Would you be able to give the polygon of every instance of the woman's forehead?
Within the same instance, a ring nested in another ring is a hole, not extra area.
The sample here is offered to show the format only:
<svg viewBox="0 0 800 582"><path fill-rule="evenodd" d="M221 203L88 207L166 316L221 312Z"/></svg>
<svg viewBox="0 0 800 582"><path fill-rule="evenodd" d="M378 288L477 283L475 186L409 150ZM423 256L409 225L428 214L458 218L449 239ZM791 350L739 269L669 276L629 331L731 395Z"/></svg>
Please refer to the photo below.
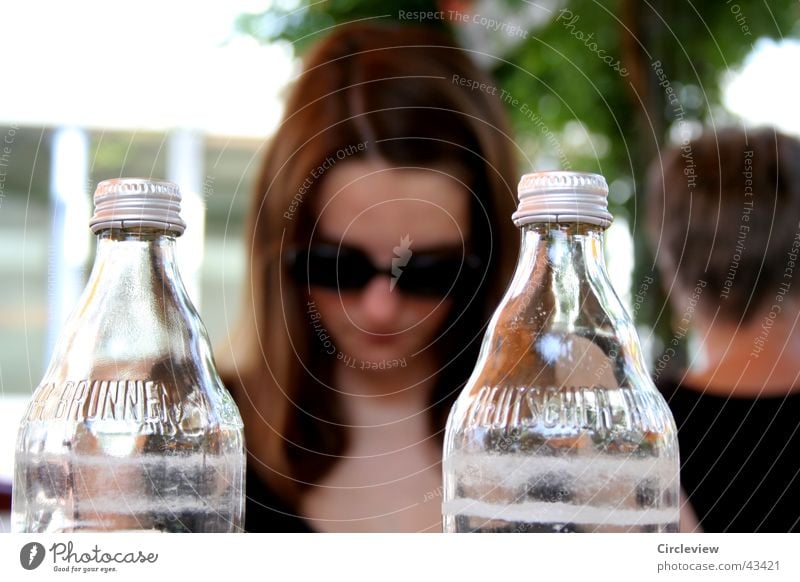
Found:
<svg viewBox="0 0 800 582"><path fill-rule="evenodd" d="M400 238L409 237L421 248L459 242L468 238L470 194L458 178L445 170L396 168L377 162L357 160L344 162L330 169L319 191L315 205L319 221L316 228L327 238L347 240L350 244L378 246L397 245Z"/></svg>

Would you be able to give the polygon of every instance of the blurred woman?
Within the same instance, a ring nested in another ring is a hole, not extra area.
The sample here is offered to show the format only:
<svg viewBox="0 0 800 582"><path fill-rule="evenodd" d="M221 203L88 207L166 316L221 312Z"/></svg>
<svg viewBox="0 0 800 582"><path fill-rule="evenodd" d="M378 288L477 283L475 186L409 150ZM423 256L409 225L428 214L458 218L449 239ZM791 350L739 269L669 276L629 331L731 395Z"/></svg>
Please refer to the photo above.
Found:
<svg viewBox="0 0 800 582"><path fill-rule="evenodd" d="M412 27L353 25L341 27L312 49L289 95L284 119L269 145L250 208L246 236L249 261L242 312L222 362L223 374L243 414L248 448L247 531L438 531L441 527L441 439L448 409L472 369L484 326L507 284L518 250L517 233L509 218L515 207L515 152L498 98L492 95L490 80L473 65L468 54L438 32Z"/></svg>

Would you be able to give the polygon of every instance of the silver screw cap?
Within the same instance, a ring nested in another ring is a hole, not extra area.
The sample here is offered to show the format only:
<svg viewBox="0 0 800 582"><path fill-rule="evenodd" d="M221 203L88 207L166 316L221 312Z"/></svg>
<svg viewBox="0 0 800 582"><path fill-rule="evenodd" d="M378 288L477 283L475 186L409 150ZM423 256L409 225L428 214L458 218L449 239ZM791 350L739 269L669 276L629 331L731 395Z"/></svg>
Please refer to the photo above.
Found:
<svg viewBox="0 0 800 582"><path fill-rule="evenodd" d="M517 211L512 215L512 219L517 226L537 222L546 222L563 223L576 222L592 224L605 228L611 224L613 217L608 211L607 206L608 187L605 178L599 174L565 171L550 171L526 174L522 176L518 188L519 205Z"/></svg>
<svg viewBox="0 0 800 582"><path fill-rule="evenodd" d="M186 225L180 216L181 195L178 185L172 182L139 178L122 178L102 181L97 186L94 196L95 211L90 221L90 226L93 232L111 228L128 229L132 228L149 227L160 229L179 235L184 232Z"/></svg>

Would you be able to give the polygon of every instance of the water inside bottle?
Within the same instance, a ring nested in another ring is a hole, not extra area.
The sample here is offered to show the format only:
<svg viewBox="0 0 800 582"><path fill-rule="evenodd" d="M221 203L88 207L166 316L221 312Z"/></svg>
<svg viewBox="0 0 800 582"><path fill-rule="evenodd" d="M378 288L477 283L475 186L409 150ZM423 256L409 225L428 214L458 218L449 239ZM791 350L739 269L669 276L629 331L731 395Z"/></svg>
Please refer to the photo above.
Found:
<svg viewBox="0 0 800 582"><path fill-rule="evenodd" d="M679 501L676 495L674 459L663 455L662 430L657 415L650 414L646 395L624 388L578 387L483 387L467 414L464 428L453 436L454 449L444 463L451 493L443 507L446 530L462 532L664 532L677 530Z"/></svg>

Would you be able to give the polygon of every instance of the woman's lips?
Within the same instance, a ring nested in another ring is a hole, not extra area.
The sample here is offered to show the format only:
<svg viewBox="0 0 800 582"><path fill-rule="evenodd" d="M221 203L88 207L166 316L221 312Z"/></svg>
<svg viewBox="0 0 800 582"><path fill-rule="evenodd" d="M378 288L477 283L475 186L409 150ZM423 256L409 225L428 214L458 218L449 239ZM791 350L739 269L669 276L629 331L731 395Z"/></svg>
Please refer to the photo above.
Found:
<svg viewBox="0 0 800 582"><path fill-rule="evenodd" d="M397 332L363 332L362 337L369 343L373 345L387 345L395 343L398 341L400 336Z"/></svg>

